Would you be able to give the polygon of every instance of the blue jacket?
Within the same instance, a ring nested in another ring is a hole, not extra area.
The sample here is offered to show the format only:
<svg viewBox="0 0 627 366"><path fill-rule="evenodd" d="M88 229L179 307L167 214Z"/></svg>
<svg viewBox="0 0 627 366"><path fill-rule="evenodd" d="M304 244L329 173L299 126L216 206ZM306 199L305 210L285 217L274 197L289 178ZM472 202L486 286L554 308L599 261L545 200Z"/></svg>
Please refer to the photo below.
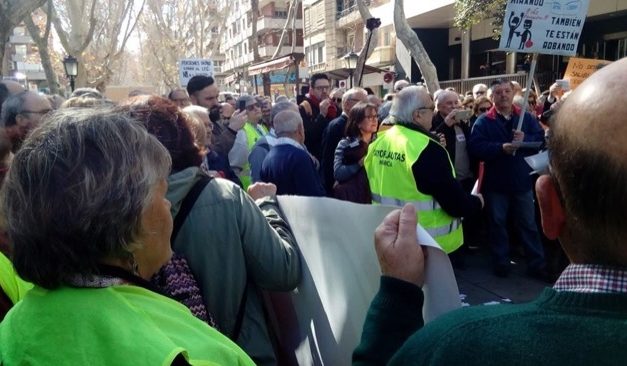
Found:
<svg viewBox="0 0 627 366"><path fill-rule="evenodd" d="M535 154L539 150L521 148L517 150L516 155L505 154L502 147L504 143L511 142L513 138L513 131L517 125L521 110L514 106L511 119L507 120L492 107L488 112L478 117L473 127L468 145L469 152L476 158L485 162L485 169L482 192L515 193L528 191L533 188L530 174L532 170L525 161L524 157ZM525 142L544 142L544 132L538 122L529 113L525 113L522 127Z"/></svg>
<svg viewBox="0 0 627 366"><path fill-rule="evenodd" d="M287 144L276 144L270 151L263 162L260 177L263 182L274 183L277 187L277 195L321 196L325 196L325 192L313 162L308 153L303 149Z"/></svg>

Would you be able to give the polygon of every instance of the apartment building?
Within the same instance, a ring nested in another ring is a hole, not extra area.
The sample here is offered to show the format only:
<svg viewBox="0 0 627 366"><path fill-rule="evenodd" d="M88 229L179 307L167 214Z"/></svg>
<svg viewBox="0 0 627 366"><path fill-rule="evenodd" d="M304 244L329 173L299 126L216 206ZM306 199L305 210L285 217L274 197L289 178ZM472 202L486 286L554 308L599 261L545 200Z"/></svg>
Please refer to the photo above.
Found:
<svg viewBox="0 0 627 366"><path fill-rule="evenodd" d="M266 92L274 93L275 88L285 94L290 85L295 83L295 72L290 70L289 65L282 64L274 69L270 68L265 72L249 72L250 68L266 61L270 61L293 54L302 54L303 50L302 19L302 12L300 2L296 2L297 6L293 11L296 18L293 23L295 31L293 31L291 19L288 27L285 39L276 57L274 57L278 47L282 32L288 20L289 9L291 1L258 0L258 10L253 10L250 0L232 0L226 21L226 28L222 33L223 37L219 51L224 54L224 61L220 67L225 76L223 89L241 93L254 93L263 94L264 86L269 87ZM253 35L253 28L257 29ZM287 77L288 83L284 82Z"/></svg>
<svg viewBox="0 0 627 366"><path fill-rule="evenodd" d="M28 33L24 25L15 27L7 45L7 55L5 58L6 65L4 65L10 78L19 82L29 89L36 89L41 85L46 83L46 79L44 71L39 59L39 55L34 42Z"/></svg>

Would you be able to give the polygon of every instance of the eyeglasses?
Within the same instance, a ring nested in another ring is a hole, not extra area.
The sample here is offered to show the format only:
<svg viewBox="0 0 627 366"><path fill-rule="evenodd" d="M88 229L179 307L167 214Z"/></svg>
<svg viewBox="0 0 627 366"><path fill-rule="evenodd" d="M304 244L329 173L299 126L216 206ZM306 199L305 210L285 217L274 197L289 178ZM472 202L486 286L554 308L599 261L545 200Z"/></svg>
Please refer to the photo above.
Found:
<svg viewBox="0 0 627 366"><path fill-rule="evenodd" d="M328 90L330 89L330 86L315 86L314 89L319 91Z"/></svg>
<svg viewBox="0 0 627 366"><path fill-rule="evenodd" d="M246 110L249 111L254 111L255 109L260 108L259 104L255 103L256 104L251 104L253 105L246 106Z"/></svg>
<svg viewBox="0 0 627 366"><path fill-rule="evenodd" d="M375 115L365 115L364 119L378 119L378 115L374 114Z"/></svg>
<svg viewBox="0 0 627 366"><path fill-rule="evenodd" d="M482 113L484 113L490 109L489 107L484 107L482 108L478 108L478 111Z"/></svg>
<svg viewBox="0 0 627 366"><path fill-rule="evenodd" d="M53 110L51 109L44 109L46 110L36 111L23 110L21 113L29 113L36 114L45 115L51 112Z"/></svg>
<svg viewBox="0 0 627 366"><path fill-rule="evenodd" d="M428 110L432 112L435 110L435 105L431 105L433 106L425 107L423 107L416 109L420 111L421 110Z"/></svg>

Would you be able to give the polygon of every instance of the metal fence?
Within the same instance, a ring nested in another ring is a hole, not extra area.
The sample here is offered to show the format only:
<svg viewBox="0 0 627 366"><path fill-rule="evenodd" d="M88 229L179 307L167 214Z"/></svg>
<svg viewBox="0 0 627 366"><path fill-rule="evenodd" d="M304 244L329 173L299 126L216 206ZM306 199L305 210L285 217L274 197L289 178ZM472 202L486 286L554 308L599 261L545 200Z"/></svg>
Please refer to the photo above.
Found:
<svg viewBox="0 0 627 366"><path fill-rule="evenodd" d="M471 90L475 84L482 83L489 87L491 83L495 80L499 79L504 79L518 82L523 88L525 87L528 75L525 73L518 73L512 74L493 75L485 77L477 77L473 78L452 80L440 81L440 87L443 89L450 87L454 88L456 92L460 93L464 93Z"/></svg>

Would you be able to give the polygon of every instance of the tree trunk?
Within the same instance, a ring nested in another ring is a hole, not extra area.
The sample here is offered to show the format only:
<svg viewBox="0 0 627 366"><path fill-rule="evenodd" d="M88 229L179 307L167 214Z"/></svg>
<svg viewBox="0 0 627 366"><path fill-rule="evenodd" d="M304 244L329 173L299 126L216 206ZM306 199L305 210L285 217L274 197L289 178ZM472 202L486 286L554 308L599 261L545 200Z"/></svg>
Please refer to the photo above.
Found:
<svg viewBox="0 0 627 366"><path fill-rule="evenodd" d="M40 33L40 29L35 24L33 20L30 16L25 17L24 21L27 27L28 31L38 48L39 53L42 66L44 70L46 77L50 94L59 94L59 85L57 76L53 68L50 56L48 45L51 23L51 12L47 11L46 27L43 36ZM49 5L49 10L51 6Z"/></svg>
<svg viewBox="0 0 627 366"><path fill-rule="evenodd" d="M409 51L417 65L424 79L430 93L433 93L440 88L436 69L429 57L422 43L415 32L410 27L406 19L404 11L404 0L395 0L394 9L394 20L396 35L397 37Z"/></svg>
<svg viewBox="0 0 627 366"><path fill-rule="evenodd" d="M373 52L376 47L378 43L378 29L376 29L367 32L372 34L371 38L367 36L366 41L363 46L361 51L360 51L356 69L354 75L354 86L361 86L362 83L363 73L367 60ZM372 18L372 16L367 6L364 4L363 0L357 0L358 9L365 26L367 19Z"/></svg>

